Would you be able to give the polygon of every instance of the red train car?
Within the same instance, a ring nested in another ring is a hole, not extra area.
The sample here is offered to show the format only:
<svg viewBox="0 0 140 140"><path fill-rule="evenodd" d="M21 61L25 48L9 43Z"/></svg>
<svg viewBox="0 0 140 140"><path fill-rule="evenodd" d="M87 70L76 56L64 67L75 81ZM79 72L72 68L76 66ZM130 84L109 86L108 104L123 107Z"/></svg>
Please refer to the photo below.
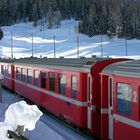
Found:
<svg viewBox="0 0 140 140"><path fill-rule="evenodd" d="M0 71L4 76L4 80L3 78L2 83L5 87L9 88L9 89L14 91L14 65L13 64L14 60L8 59L0 59Z"/></svg>
<svg viewBox="0 0 140 140"><path fill-rule="evenodd" d="M101 105L101 97L102 99L101 90L101 78L100 74L103 69L107 66L113 63L123 61L127 59L114 59L106 58L108 59L94 58L72 59L67 59L63 58L59 59L37 58L25 58L23 59L14 60L14 62L11 66L14 70L12 76L14 81L14 85L13 90L19 94L33 101L37 104L45 108L56 115L64 118L79 127L87 129L95 135L101 136L102 130L101 132L102 122L102 114L106 114L106 110ZM3 84L8 87L4 82Z"/></svg>
<svg viewBox="0 0 140 140"><path fill-rule="evenodd" d="M113 64L108 66L102 71L101 76L101 80L102 84L101 89L102 96L101 103L102 108L106 109L106 114L102 115L101 116L101 125L102 123L101 130L101 135L103 139L108 140L108 139L113 140L126 140L139 139L140 137L140 60L129 60L129 61Z"/></svg>

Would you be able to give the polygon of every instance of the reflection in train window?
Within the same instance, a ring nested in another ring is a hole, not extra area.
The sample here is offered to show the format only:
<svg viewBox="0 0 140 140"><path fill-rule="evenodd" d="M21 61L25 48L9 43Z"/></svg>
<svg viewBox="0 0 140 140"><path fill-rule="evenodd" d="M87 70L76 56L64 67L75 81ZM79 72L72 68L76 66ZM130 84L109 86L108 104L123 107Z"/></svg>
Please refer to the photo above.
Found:
<svg viewBox="0 0 140 140"><path fill-rule="evenodd" d="M54 73L50 72L52 73L49 73L49 90L54 91L55 91L55 77Z"/></svg>
<svg viewBox="0 0 140 140"><path fill-rule="evenodd" d="M72 97L76 98L77 94L77 77L76 76L72 76Z"/></svg>
<svg viewBox="0 0 140 140"><path fill-rule="evenodd" d="M41 86L42 88L46 88L46 72L41 72Z"/></svg>
<svg viewBox="0 0 140 140"><path fill-rule="evenodd" d="M8 68L8 75L10 78L11 74L11 66L8 66L7 70Z"/></svg>
<svg viewBox="0 0 140 140"><path fill-rule="evenodd" d="M5 66L1 65L1 73L4 74L4 67Z"/></svg>
<svg viewBox="0 0 140 140"><path fill-rule="evenodd" d="M27 70L22 68L21 80L24 81L26 81Z"/></svg>
<svg viewBox="0 0 140 140"><path fill-rule="evenodd" d="M28 69L27 72L27 83L32 84L33 71L30 69Z"/></svg>
<svg viewBox="0 0 140 140"><path fill-rule="evenodd" d="M8 69L7 65L4 65L3 68L3 74L6 75L8 74Z"/></svg>
<svg viewBox="0 0 140 140"><path fill-rule="evenodd" d="M39 71L35 70L34 73L34 84L35 86L39 86L39 80L38 82L39 78Z"/></svg>
<svg viewBox="0 0 140 140"><path fill-rule="evenodd" d="M20 80L21 69L17 67L16 70L16 79Z"/></svg>
<svg viewBox="0 0 140 140"><path fill-rule="evenodd" d="M62 74L59 74L59 93L64 94L66 94L66 76Z"/></svg>
<svg viewBox="0 0 140 140"><path fill-rule="evenodd" d="M124 115L131 116L132 110L132 86L128 84L121 83L117 83L117 111L122 114Z"/></svg>

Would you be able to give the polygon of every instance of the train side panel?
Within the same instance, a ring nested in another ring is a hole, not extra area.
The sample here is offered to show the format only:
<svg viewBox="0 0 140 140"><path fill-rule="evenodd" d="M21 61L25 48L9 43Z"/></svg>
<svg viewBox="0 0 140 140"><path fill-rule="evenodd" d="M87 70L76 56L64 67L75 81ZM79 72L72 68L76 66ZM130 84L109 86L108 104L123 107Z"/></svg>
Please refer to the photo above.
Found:
<svg viewBox="0 0 140 140"><path fill-rule="evenodd" d="M15 91L19 94L33 101L37 104L45 108L56 115L62 117L68 121L82 128L86 128L87 124L87 74L85 73L62 71L55 70L43 69L35 68L39 71L39 75L38 80L39 82L37 86L35 84L35 77L33 77L32 82L31 84L27 83L27 75L25 81L22 81L22 78L16 79L15 82ZM66 84L66 92L65 94L59 93L59 83L58 85L59 79L59 74L63 74L67 77ZM54 86L55 84L55 90L53 91L49 89L51 82L50 84L49 73L54 73L55 77L55 81ZM40 72L42 71L46 73L46 88L42 88L41 85L41 79ZM76 90L73 94L72 91L72 82L72 75L76 76L76 82L74 86L76 86ZM22 72L22 70L20 76L21 78ZM31 70L34 71L34 69Z"/></svg>
<svg viewBox="0 0 140 140"><path fill-rule="evenodd" d="M109 81L109 76L107 75L101 75L101 94L102 92L101 97L101 138L104 140L108 140L108 128L109 130L108 125L109 121L108 120L108 98L109 100L108 94L109 90L109 86L108 83L109 85L108 79Z"/></svg>
<svg viewBox="0 0 140 140"><path fill-rule="evenodd" d="M114 88L113 103L113 139L116 140L126 140L139 139L140 137L140 99L140 80L139 78L135 78L119 76L113 76L113 84Z"/></svg>
<svg viewBox="0 0 140 140"><path fill-rule="evenodd" d="M104 91L102 94L101 89L101 76L100 74L103 69L107 66L114 63L129 60L127 59L105 59L107 60L97 62L92 68L91 70L92 82L92 97L90 101L87 102L90 102L90 105L92 109L91 114L91 128L90 128L92 133L95 135L99 136L100 137L102 132L101 128L102 126L101 122L102 114L107 114L104 116L108 115L106 110L107 108L104 108L104 105L102 109L101 102L102 98L103 100L102 96L105 97L106 103L108 99L104 96ZM105 122L106 120L107 122L107 118L105 116ZM106 135L105 133L102 135ZM107 86L106 88L108 88ZM106 93L105 94L106 96Z"/></svg>

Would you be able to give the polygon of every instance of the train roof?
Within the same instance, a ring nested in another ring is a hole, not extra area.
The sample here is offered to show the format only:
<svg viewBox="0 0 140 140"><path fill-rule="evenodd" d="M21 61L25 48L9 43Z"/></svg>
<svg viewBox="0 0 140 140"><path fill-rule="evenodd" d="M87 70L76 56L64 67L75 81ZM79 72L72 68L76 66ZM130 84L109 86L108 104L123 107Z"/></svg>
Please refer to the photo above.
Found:
<svg viewBox="0 0 140 140"><path fill-rule="evenodd" d="M112 64L104 68L101 73L104 74L108 74L121 76L132 77L139 78L140 76L140 60L127 60L129 61L125 61Z"/></svg>
<svg viewBox="0 0 140 140"><path fill-rule="evenodd" d="M85 71L89 72L92 66L96 63L105 59L100 58L78 58L80 59L74 58L25 58L23 59L19 59L14 62L14 63L19 64L23 64L21 65L25 64L28 65L26 64L33 65L37 65L45 67L47 66L48 68L61 69L70 70L68 69L79 71Z"/></svg>
<svg viewBox="0 0 140 140"><path fill-rule="evenodd" d="M14 63L14 59L4 59L0 58L0 62L7 63Z"/></svg>
<svg viewBox="0 0 140 140"><path fill-rule="evenodd" d="M105 60L102 58L78 58L80 59L74 58L22 58L24 59L19 59L15 60L15 63L23 63L34 64L49 65L65 66L80 67L90 66L94 65L97 61Z"/></svg>
<svg viewBox="0 0 140 140"><path fill-rule="evenodd" d="M66 68L64 69L71 69L79 71L90 71L91 68L94 64L103 60L110 59L108 58L98 58L94 57L88 58L34 58L30 57L32 58L24 58L11 60L11 62L12 62L17 65L36 66L35 65L41 66L44 67L48 66L46 67L50 68L49 67L51 68L62 69ZM6 60L4 60L0 62L5 62L10 63L10 59L8 60L4 59Z"/></svg>

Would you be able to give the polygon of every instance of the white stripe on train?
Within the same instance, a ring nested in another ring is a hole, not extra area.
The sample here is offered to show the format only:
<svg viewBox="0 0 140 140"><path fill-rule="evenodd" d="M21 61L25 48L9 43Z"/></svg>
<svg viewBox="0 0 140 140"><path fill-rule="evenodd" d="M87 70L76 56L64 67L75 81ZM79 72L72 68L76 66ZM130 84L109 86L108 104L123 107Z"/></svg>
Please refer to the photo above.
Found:
<svg viewBox="0 0 140 140"><path fill-rule="evenodd" d="M119 121L130 126L140 129L140 122L130 119L127 118L119 115L117 114L113 114L113 118L117 121Z"/></svg>
<svg viewBox="0 0 140 140"><path fill-rule="evenodd" d="M7 77L5 78L8 78L10 80L15 80L15 82L16 82L23 85L28 87L42 92L46 94L54 97L65 101L75 105L83 107L87 107L88 105L88 103L86 102L78 101L65 96L63 96L59 94L57 94L53 92L49 91L45 89L43 89L39 87L33 86L35 85L28 84L24 82L20 81L19 80ZM101 108L101 114L108 114L108 109L106 108ZM91 105L90 108L90 110L96 110L96 106L95 105Z"/></svg>

